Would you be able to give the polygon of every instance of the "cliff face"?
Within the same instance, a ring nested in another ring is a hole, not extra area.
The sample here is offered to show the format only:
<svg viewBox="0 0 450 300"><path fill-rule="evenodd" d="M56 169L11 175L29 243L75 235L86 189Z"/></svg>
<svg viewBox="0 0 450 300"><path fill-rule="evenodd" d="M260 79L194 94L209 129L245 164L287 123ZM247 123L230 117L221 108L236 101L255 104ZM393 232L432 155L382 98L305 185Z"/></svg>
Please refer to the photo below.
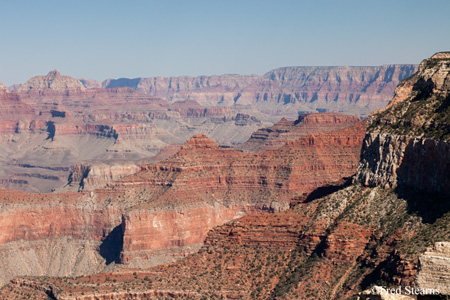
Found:
<svg viewBox="0 0 450 300"><path fill-rule="evenodd" d="M164 77L106 80L102 85L107 88L112 87L127 86L151 95L171 100L186 99L194 100L204 105L260 105L263 110L268 111L294 107L298 110L311 110L336 111L355 114L366 115L372 110L384 107L390 99L398 82L414 73L417 67L413 65L388 65L377 67L291 67L275 69L262 76L251 75L251 76L232 75L189 77Z"/></svg>
<svg viewBox="0 0 450 300"><path fill-rule="evenodd" d="M293 196L300 195L321 185L352 174L356 165L364 125L359 124L353 128L304 138L290 143L275 151L269 151L259 154L246 154L235 150L219 148L216 142L202 135L197 135L184 144L179 153L162 164L153 165L134 175L119 180L114 186L135 190L135 194L150 193L159 196L151 202L129 211L124 215L124 243L121 260L128 263L135 261L132 265L142 265L141 260L151 260L151 264L161 260L161 254L168 251L174 255L184 255L198 249L206 236L207 231L214 226L249 213L279 211L287 209Z"/></svg>
<svg viewBox="0 0 450 300"><path fill-rule="evenodd" d="M437 242L433 247L429 247L426 251L420 258L420 269L417 278L417 283L420 288L425 289L430 289L438 290L440 294L446 295L450 295L450 243L448 242Z"/></svg>
<svg viewBox="0 0 450 300"><path fill-rule="evenodd" d="M419 71L411 78L401 83L396 91L395 97L387 107L368 119L368 133L363 144L362 159L358 168L357 180L369 186L383 185L391 187L395 187L399 185L412 187L430 192L449 193L450 172L450 145L448 141L450 137L449 124L450 90L450 58L434 56L420 63Z"/></svg>
<svg viewBox="0 0 450 300"><path fill-rule="evenodd" d="M3 262L0 268L0 282L5 284L12 276L23 275L29 275L40 276L44 275L63 276L82 275L102 271L104 259L98 249L102 249L102 242L110 231L120 223L123 206L107 206L103 197L96 194L79 194L75 193L57 194L32 194L10 190L2 190L0 201L2 208L0 223L1 232L0 239L0 256Z"/></svg>

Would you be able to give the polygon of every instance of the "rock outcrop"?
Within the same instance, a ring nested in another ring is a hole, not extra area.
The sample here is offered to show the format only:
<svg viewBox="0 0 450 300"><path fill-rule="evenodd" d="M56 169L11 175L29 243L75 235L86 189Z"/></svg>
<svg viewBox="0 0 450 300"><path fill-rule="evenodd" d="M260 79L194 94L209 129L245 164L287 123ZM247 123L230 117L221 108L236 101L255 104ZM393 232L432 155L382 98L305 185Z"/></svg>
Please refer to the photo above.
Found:
<svg viewBox="0 0 450 300"><path fill-rule="evenodd" d="M284 118L271 127L259 129L253 134L247 142L237 147L239 149L252 152L263 151L269 149L275 149L281 147L288 141L292 141L309 134L313 134L333 131L350 127L361 120L355 116L351 116L333 113L317 113L313 114L303 114L295 121L289 121Z"/></svg>
<svg viewBox="0 0 450 300"><path fill-rule="evenodd" d="M437 54L431 58L425 60L420 64L419 71L411 78L401 83L397 89L395 96L387 107L367 119L369 129L363 145L361 162L358 168L358 180L364 184L370 186L380 185L384 186L395 187L399 185L413 187L420 190L449 194L450 172L449 166L450 148L449 140L450 136L448 121L450 98L450 60L444 55Z"/></svg>
<svg viewBox="0 0 450 300"><path fill-rule="evenodd" d="M424 254L418 259L420 260L419 264L420 268L417 277L417 283L419 288L425 290L431 290L438 291L440 295L450 295L450 242L438 242L432 247L428 248Z"/></svg>
<svg viewBox="0 0 450 300"><path fill-rule="evenodd" d="M37 76L32 78L18 88L17 91L24 92L30 92L35 91L39 92L52 91L58 91L62 92L71 91L85 91L85 88L82 83L78 80L69 76L61 76L58 70L53 70L45 76Z"/></svg>

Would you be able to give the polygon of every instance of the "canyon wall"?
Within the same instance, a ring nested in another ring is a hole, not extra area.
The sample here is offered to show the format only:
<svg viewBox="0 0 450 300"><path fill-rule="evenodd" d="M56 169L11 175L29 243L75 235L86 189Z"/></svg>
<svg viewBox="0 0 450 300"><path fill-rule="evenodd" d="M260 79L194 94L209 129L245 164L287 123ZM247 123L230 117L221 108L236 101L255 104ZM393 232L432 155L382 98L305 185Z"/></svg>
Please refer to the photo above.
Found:
<svg viewBox="0 0 450 300"><path fill-rule="evenodd" d="M126 79L108 79L102 83L104 88L127 86L154 96L164 98L172 101L190 99L209 106L220 105L261 105L261 110L270 111L284 110L282 107L307 111L331 111L355 114L366 116L370 111L384 107L391 98L396 85L403 79L408 77L416 71L416 65L387 65L378 67L292 67L280 68L272 70L262 76L252 75L247 76L237 75L208 76L190 77L186 76L165 78L161 77Z"/></svg>

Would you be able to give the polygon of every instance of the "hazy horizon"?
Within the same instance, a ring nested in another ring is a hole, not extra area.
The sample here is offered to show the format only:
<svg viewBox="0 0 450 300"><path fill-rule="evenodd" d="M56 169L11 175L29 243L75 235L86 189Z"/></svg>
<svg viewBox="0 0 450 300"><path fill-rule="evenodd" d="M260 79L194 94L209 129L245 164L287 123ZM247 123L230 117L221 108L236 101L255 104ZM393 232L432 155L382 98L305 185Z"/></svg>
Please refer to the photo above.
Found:
<svg viewBox="0 0 450 300"><path fill-rule="evenodd" d="M55 68L64 75L101 81L111 78L125 78L238 74L243 75L262 75L272 69L291 66L374 66L394 64L415 64L437 52L450 49L450 40L445 39L450 28L450 20L446 15L450 8L450 2L445 0L418 1L409 0L365 2L352 0L336 1L329 0L309 1L174 1L81 1L71 2L52 0L37 2L28 0L4 3L0 23L4 29L2 46L0 50L0 81L8 85L24 83L33 76L44 75Z"/></svg>

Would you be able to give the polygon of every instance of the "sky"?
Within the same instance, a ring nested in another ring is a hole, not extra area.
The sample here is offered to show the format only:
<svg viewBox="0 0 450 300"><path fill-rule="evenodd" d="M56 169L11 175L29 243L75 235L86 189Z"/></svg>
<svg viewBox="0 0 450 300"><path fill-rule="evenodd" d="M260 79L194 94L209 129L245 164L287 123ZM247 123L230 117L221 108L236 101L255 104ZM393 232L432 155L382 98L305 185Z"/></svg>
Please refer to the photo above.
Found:
<svg viewBox="0 0 450 300"><path fill-rule="evenodd" d="M334 66L338 65L367 66L390 64L417 63L436 52L450 49L450 0L442 0L250 0L130 0L124 1L104 0L2 0L0 4L0 80L7 85L24 82L33 76L43 75L56 68L64 75L95 79L101 81L110 78L128 78L160 76L242 74L263 74L272 69L285 66Z"/></svg>

